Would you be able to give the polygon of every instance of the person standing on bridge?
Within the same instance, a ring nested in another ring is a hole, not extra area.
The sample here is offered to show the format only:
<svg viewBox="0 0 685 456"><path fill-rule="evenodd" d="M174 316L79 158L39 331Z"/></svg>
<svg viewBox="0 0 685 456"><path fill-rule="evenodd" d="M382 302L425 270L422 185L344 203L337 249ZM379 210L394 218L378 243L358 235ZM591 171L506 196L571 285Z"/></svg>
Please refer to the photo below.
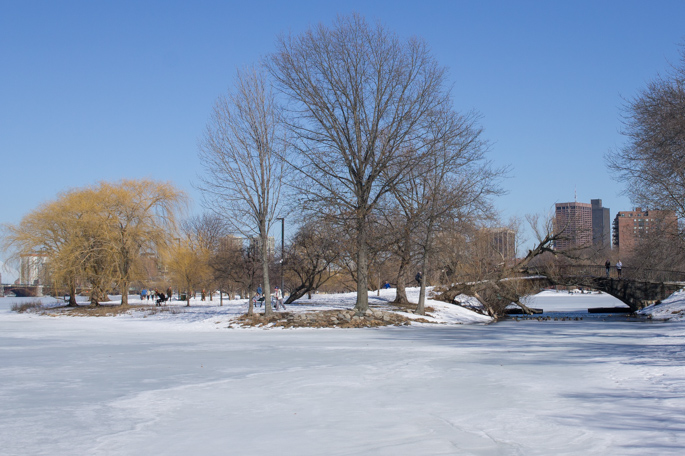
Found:
<svg viewBox="0 0 685 456"><path fill-rule="evenodd" d="M616 267L619 280L621 277L622 264L620 260L620 258L616 264Z"/></svg>
<svg viewBox="0 0 685 456"><path fill-rule="evenodd" d="M609 278L610 276L610 270L611 264L610 266L610 261L607 259L605 263L606 273L606 277Z"/></svg>

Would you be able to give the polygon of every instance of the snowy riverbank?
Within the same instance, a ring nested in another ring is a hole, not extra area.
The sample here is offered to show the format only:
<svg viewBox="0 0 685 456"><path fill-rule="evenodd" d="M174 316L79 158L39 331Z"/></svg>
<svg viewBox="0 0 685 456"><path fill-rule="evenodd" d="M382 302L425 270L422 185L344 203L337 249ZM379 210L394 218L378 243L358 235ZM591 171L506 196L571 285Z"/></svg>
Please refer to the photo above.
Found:
<svg viewBox="0 0 685 456"><path fill-rule="evenodd" d="M648 316L655 320L674 321L685 321L685 291L680 291L675 293L658 305L654 305L644 308L638 313L642 315Z"/></svg>
<svg viewBox="0 0 685 456"><path fill-rule="evenodd" d="M224 299L221 306L217 295L211 300L191 299L191 307L186 307L186 302L173 300L162 309L155 307L153 301L141 301L138 296L129 296L129 303L133 305L150 304L149 312L140 309L114 317L105 317L121 321L144 321L156 326L169 325L173 327L186 326L193 329L210 329L225 328L247 312L246 299L232 300ZM426 306L435 309L425 319L433 323L450 324L479 324L492 322L491 318L458 306L438 301L427 299ZM287 311L291 313L304 313L318 311L353 309L356 299L356 293L346 293L342 294L314 294L311 299L303 298L288 306ZM412 313L399 311L388 304L395 298L395 289L387 289L377 293L369 293L369 304L373 309L390 310L410 319L417 318ZM39 300L47 307L64 305L63 301L50 298L0 298L0 312L9 310L13 304ZM418 288L408 288L407 293L409 299L415 303L418 299ZM121 298L117 296L110 296L113 300L103 305L117 306ZM35 314L26 313L24 318L36 318ZM255 311L260 312L264 310L256 307ZM70 318L66 316L59 316L55 318Z"/></svg>

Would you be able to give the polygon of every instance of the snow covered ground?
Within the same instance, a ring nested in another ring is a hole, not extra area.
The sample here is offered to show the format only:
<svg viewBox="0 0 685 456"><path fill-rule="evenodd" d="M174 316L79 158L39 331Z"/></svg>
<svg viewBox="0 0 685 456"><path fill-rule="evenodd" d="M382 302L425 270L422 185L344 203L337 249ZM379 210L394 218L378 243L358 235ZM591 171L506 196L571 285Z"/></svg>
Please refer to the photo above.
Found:
<svg viewBox="0 0 685 456"><path fill-rule="evenodd" d="M240 305L196 305L182 313L93 318L52 317L10 312L11 299L0 297L0 455L188 455L264 455L441 455L683 455L685 451L685 322L624 321L542 322L502 322L492 325L425 325L346 330L332 329L227 329L227 323ZM315 296L315 300L326 307L347 306L345 297ZM579 295L555 294L559 306L574 307ZM675 296L670 305L685 308L685 296ZM463 318L446 311L455 322ZM314 305L306 301L298 310Z"/></svg>
<svg viewBox="0 0 685 456"><path fill-rule="evenodd" d="M530 307L543 309L544 313L551 312L580 312L587 313L587 309L594 308L628 307L617 299L603 292L582 293L578 290L574 290L570 293L566 291L545 290L533 296L529 296L523 299L523 303Z"/></svg>
<svg viewBox="0 0 685 456"><path fill-rule="evenodd" d="M245 299L230 301L225 298L221 307L218 295L214 296L212 301L192 298L190 307L186 307L186 302L174 300L162 308L155 308L154 301L141 301L139 296L130 295L129 304L133 305L150 304L150 312L133 312L115 317L115 320L135 321L144 320L151 325L155 323L188 329L208 329L225 328L237 317L247 312L247 303ZM426 299L426 305L434 309L430 316L421 317L437 323L454 324L490 323L493 319L461 307L434 300ZM356 301L356 293L346 293L344 294L314 294L311 299L303 298L288 306L286 311L296 313L340 309L352 309ZM375 292L369 294L369 303L372 308L391 310L387 303L395 298L396 289L381 290L379 295ZM6 298L0 300L0 311L4 308L9 309L14 302L37 301L37 298ZM48 307L65 305L63 301L50 298L40 298L44 305ZM411 302L418 302L419 288L407 288L407 295ZM112 301L102 304L117 306L121 300L119 296L110 296ZM87 297L79 297L78 301L88 304ZM397 312L409 317L415 317L410 313ZM259 313L264 309L256 308ZM168 312L169 308L175 312ZM159 310L163 312L154 313Z"/></svg>
<svg viewBox="0 0 685 456"><path fill-rule="evenodd" d="M654 320L677 321L685 321L685 291L680 291L675 293L658 305L653 305L641 310L639 313L643 315L648 315Z"/></svg>

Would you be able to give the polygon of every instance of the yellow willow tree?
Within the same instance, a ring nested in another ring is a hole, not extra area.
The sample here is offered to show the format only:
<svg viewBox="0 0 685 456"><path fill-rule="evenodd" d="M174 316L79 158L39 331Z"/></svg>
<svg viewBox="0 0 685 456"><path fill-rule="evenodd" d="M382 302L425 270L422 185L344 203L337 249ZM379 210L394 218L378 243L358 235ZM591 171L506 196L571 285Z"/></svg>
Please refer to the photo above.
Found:
<svg viewBox="0 0 685 456"><path fill-rule="evenodd" d="M53 280L68 287L70 294L70 305L76 305L75 290L79 280L92 286L91 302L97 304L114 284L118 284L122 294L122 304L128 304L128 287L141 270L138 266L142 252L155 251L167 244L175 223L177 210L185 200L185 195L170 184L146 180L124 180L117 183L103 183L83 189L76 189L59 195L56 201L44 204L24 217L19 224L5 226L4 246L16 261L23 255L41 254L47 256Z"/></svg>
<svg viewBox="0 0 685 456"><path fill-rule="evenodd" d="M74 191L69 199L71 206L80 216L74 227L76 237L71 246L74 251L68 256L78 269L83 280L90 285L90 301L92 305L98 305L100 301L109 301L107 294L116 280L116 249L109 241L109 226L106 214L103 210L103 199L93 187L81 190Z"/></svg>
<svg viewBox="0 0 685 456"><path fill-rule="evenodd" d="M107 226L102 222L100 201L96 198L92 189L77 189L60 194L56 200L43 204L22 218L18 225L4 225L3 249L11 252L10 260L18 261L21 256L38 254L46 256L51 278L54 284L66 286L69 291L69 306L76 306L76 286L79 281L91 283L91 301L96 303L113 279L113 251L106 239Z"/></svg>
<svg viewBox="0 0 685 456"><path fill-rule="evenodd" d="M199 287L206 283L207 277L211 276L210 261L210 251L197 233L189 230L184 230L183 234L172 242L165 253L165 262L171 274L171 280L181 289L185 290L187 306L190 306L190 299L191 293Z"/></svg>
<svg viewBox="0 0 685 456"><path fill-rule="evenodd" d="M178 211L186 201L186 195L169 183L143 179L139 180L123 180L116 183L101 182L95 190L96 199L101 202L100 218L107 227L106 240L114 255L115 278L121 293L121 305L128 305L128 292L130 284L140 275L141 269L139 265L142 252L154 252L169 244L175 228Z"/></svg>

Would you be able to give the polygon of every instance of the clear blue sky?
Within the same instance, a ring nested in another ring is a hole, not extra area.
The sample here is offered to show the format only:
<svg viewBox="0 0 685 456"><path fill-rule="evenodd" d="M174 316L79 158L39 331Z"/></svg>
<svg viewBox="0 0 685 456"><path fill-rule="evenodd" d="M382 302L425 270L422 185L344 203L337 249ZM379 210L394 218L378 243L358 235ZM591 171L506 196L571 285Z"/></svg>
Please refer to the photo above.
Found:
<svg viewBox="0 0 685 456"><path fill-rule="evenodd" d="M402 36L418 35L426 39L440 62L449 68L456 110L479 110L486 136L492 143L491 158L498 164L512 166L511 177L503 182L509 194L496 200L504 217L548 212L555 202L572 201L576 187L579 202L601 197L613 215L631 205L605 169L603 155L624 141L619 133L622 97L631 97L651 78L677 60L678 46L685 38L685 1L492 2L476 1L229 2L121 1L0 1L0 223L17 223L24 214L63 190L105 180L146 177L173 181L196 200L195 212L200 212L198 192L191 187L201 170L196 147L216 98L230 86L236 69L273 51L277 34L290 31L297 33L316 22L330 23L337 13L359 12L370 20L379 20Z"/></svg>

